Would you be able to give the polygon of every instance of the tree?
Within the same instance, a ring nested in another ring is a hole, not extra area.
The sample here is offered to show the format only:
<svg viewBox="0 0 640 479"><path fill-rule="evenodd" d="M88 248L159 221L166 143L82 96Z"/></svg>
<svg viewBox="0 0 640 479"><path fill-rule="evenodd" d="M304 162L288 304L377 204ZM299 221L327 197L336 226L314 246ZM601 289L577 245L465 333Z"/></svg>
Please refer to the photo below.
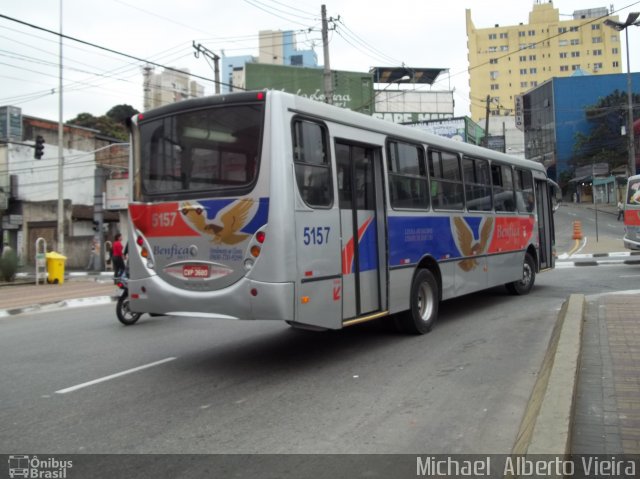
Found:
<svg viewBox="0 0 640 479"><path fill-rule="evenodd" d="M80 113L77 117L67 122L70 124L90 128L96 128L97 122L97 118L89 113Z"/></svg>
<svg viewBox="0 0 640 479"><path fill-rule="evenodd" d="M128 104L121 104L115 106L108 111L105 115L118 123L125 124L126 120L130 118L134 115L140 112Z"/></svg>
<svg viewBox="0 0 640 479"><path fill-rule="evenodd" d="M108 111L106 115L96 117L89 113L81 113L75 118L67 122L70 124L95 129L104 135L119 139L124 141L128 141L128 132L125 123L126 119L138 113L140 113L130 105L123 104L115 106Z"/></svg>
<svg viewBox="0 0 640 479"><path fill-rule="evenodd" d="M626 92L616 90L607 96L600 98L596 104L585 109L585 115L590 128L588 133L576 133L574 148L574 166L580 166L595 163L608 163L611 169L621 166L626 165L628 154L628 137L621 134L621 127L627 127L627 108L628 102ZM640 95L633 94L633 104L637 105L640 101ZM638 109L634 108L634 117L638 117Z"/></svg>

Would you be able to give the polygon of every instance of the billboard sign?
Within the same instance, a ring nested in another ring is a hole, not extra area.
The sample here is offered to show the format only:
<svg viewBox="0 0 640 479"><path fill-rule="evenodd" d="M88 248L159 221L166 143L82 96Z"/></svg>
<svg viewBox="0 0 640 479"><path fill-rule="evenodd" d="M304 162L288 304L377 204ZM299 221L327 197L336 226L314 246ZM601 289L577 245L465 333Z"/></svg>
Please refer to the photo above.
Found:
<svg viewBox="0 0 640 479"><path fill-rule="evenodd" d="M108 210L120 210L128 208L129 196L128 179L110 179L106 181L105 208Z"/></svg>
<svg viewBox="0 0 640 479"><path fill-rule="evenodd" d="M523 95L515 95L515 125L518 130L524 131L524 112L523 99Z"/></svg>
<svg viewBox="0 0 640 479"><path fill-rule="evenodd" d="M409 125L436 135L460 141L465 141L465 135L466 127L464 119L460 118L459 119L455 119L440 121L418 122Z"/></svg>
<svg viewBox="0 0 640 479"><path fill-rule="evenodd" d="M247 90L259 90L268 89L284 91L321 102L325 102L324 83L324 73L322 68L313 68L253 63L247 63L245 67L246 85ZM340 71L332 71L333 93L333 105L369 114L372 110L373 84L372 74L367 73Z"/></svg>

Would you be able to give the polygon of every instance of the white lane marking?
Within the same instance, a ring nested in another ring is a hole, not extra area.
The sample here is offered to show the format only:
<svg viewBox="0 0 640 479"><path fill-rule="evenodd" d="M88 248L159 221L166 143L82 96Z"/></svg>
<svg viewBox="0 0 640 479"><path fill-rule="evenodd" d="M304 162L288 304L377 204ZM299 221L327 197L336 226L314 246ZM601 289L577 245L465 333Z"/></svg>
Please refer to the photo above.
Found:
<svg viewBox="0 0 640 479"><path fill-rule="evenodd" d="M555 269L562 269L571 268L575 267L575 266L574 262L556 262L555 265Z"/></svg>
<svg viewBox="0 0 640 479"><path fill-rule="evenodd" d="M145 369L159 365L176 359L176 357L170 357L162 360L151 363L137 367L117 373L80 384L67 388L55 391L56 394L65 394L71 392L90 386L113 379Z"/></svg>

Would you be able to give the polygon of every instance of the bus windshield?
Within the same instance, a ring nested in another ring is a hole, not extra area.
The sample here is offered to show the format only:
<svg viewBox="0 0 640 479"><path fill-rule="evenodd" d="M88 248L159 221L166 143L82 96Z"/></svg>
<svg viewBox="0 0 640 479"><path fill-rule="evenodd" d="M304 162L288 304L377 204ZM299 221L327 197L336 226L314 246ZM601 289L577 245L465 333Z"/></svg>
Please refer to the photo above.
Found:
<svg viewBox="0 0 640 479"><path fill-rule="evenodd" d="M139 175L141 200L172 198L178 194L182 199L199 196L205 191L209 197L245 193L251 189L257 176L260 143L263 120L263 103L257 104L224 106L190 111L180 114L140 121L140 156Z"/></svg>
<svg viewBox="0 0 640 479"><path fill-rule="evenodd" d="M626 201L627 205L631 205L636 207L640 207L640 177L638 178L630 178L629 181L627 191L627 197Z"/></svg>

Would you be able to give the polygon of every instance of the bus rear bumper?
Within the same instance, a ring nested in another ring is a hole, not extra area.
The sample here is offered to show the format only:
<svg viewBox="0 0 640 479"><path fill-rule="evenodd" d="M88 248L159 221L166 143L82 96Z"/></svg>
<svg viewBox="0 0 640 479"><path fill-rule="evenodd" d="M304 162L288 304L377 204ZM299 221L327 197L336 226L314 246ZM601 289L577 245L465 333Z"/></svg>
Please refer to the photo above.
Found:
<svg viewBox="0 0 640 479"><path fill-rule="evenodd" d="M244 278L228 287L217 291L191 291L174 287L157 276L152 276L147 278L129 281L130 307L133 312L201 316L220 319L232 319L275 320L292 321L294 317L294 283L267 283Z"/></svg>

